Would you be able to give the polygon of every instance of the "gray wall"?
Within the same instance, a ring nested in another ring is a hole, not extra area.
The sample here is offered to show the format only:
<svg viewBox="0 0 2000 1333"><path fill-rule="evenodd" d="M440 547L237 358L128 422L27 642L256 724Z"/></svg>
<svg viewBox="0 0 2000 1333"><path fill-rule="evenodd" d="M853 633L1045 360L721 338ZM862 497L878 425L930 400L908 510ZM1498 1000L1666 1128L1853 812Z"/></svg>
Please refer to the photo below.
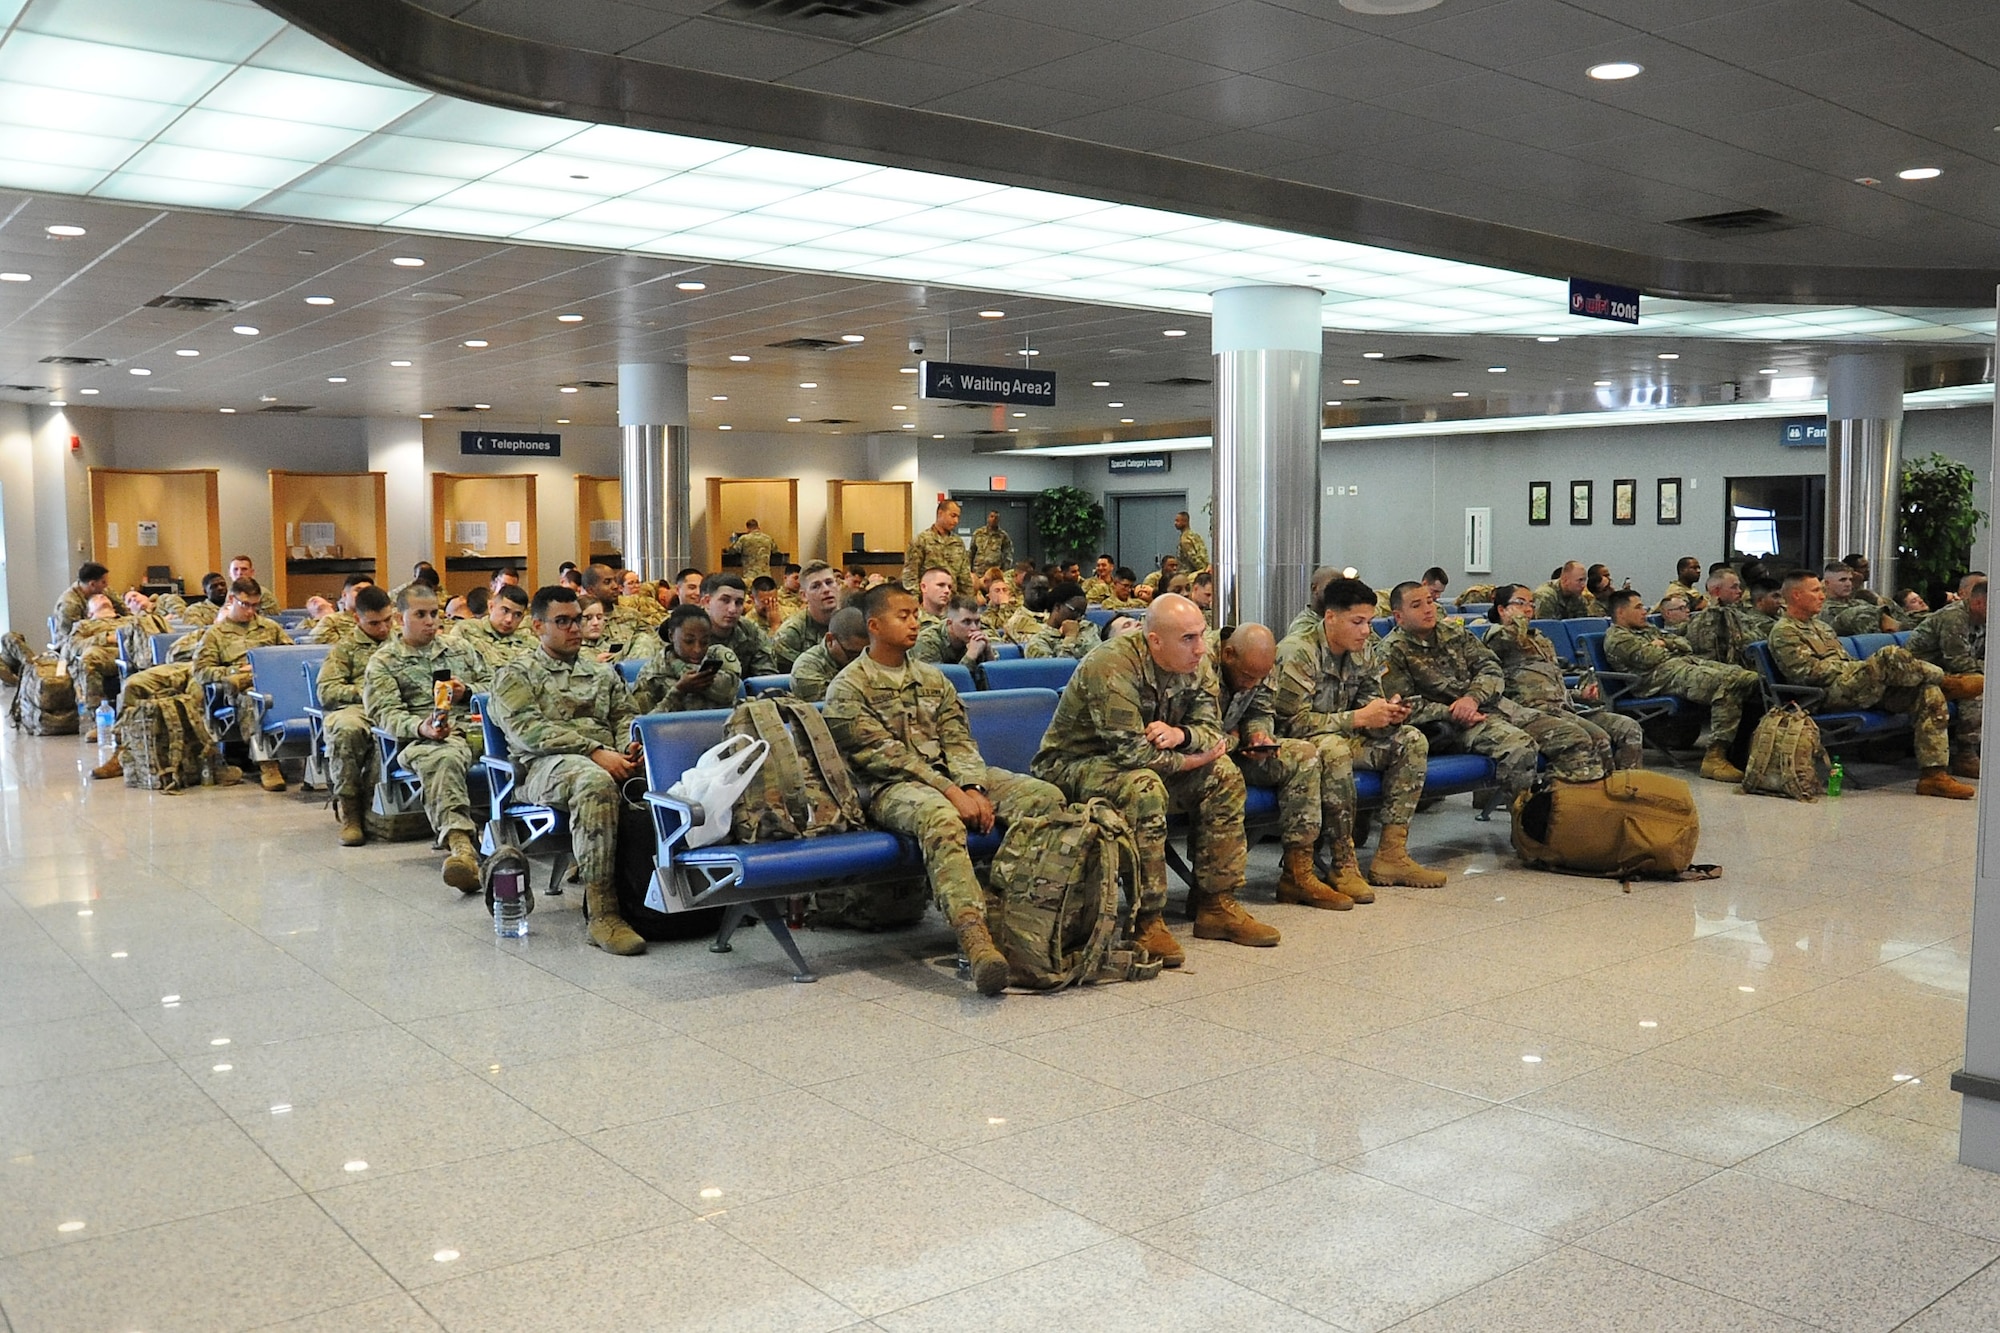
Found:
<svg viewBox="0 0 2000 1333"><path fill-rule="evenodd" d="M1211 454L1207 449L1169 452L1170 470L1164 474L1112 477L1107 459L1100 456L1075 459L1075 485L1098 495L1105 503L1108 518L1103 550L1116 550L1115 507L1111 499L1118 494L1184 492L1193 527L1213 542L1213 517L1207 510L1213 492ZM1143 446L1134 446L1134 452L1143 452Z"/></svg>

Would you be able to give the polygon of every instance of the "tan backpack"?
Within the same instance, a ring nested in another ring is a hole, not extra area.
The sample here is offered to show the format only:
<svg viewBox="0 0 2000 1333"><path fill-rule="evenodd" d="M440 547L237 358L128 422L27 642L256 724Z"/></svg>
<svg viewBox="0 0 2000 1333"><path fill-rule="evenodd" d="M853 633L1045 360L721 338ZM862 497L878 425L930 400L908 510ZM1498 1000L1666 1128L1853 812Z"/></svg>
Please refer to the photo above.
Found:
<svg viewBox="0 0 2000 1333"><path fill-rule="evenodd" d="M175 794L204 783L204 765L220 765L220 751L211 737L202 713L184 694L131 702L120 714L117 723L119 757L126 786Z"/></svg>
<svg viewBox="0 0 2000 1333"><path fill-rule="evenodd" d="M16 696L11 706L10 717L16 727L32 735L43 736L78 733L80 727L74 683L60 658L52 654L37 654L24 664Z"/></svg>
<svg viewBox="0 0 2000 1333"><path fill-rule="evenodd" d="M1512 840L1518 855L1531 867L1612 878L1679 877L1691 867L1700 831L1699 815L1686 782L1670 775L1635 769L1615 772L1598 782L1556 782L1546 789L1524 792L1515 801Z"/></svg>
<svg viewBox="0 0 2000 1333"><path fill-rule="evenodd" d="M1121 909L1121 881L1137 889L1138 855L1129 825L1109 802L1097 798L1044 816L1012 821L990 866L986 924L996 945L1008 959L1012 987L1046 991L1079 985L1157 977L1163 963L1135 946L1118 942L1129 934L1129 921Z"/></svg>
<svg viewBox="0 0 2000 1333"><path fill-rule="evenodd" d="M1789 703L1767 712L1754 729L1740 789L1746 793L1780 795L1803 801L1814 801L1825 792L1830 765L1815 719L1796 703Z"/></svg>
<svg viewBox="0 0 2000 1333"><path fill-rule="evenodd" d="M867 827L860 800L846 765L817 709L786 694L767 694L737 705L725 726L725 735L745 735L765 741L770 749L758 773L737 800L732 812L732 838L740 844L823 836Z"/></svg>

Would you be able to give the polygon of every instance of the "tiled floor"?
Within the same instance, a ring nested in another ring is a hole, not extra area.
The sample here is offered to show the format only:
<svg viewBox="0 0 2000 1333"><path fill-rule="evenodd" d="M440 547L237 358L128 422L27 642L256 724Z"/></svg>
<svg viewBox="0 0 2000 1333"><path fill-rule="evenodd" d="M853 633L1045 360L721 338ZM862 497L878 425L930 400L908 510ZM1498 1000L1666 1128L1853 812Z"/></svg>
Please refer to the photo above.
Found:
<svg viewBox="0 0 2000 1333"><path fill-rule="evenodd" d="M233 1329L398 1330L1307 1330L1993 1330L2000 1320L2000 1180L1955 1165L1957 1099L1943 1085L1962 1048L1974 810L1910 795L1908 775L1860 766L1844 799L1802 807L1696 783L1718 882L1637 886L1523 872L1461 799L1421 818L1415 847L1454 872L1445 890L1385 890L1378 905L1339 915L1268 906L1272 852L1253 854L1253 897L1287 937L1271 952L1192 942L1185 972L1095 991L981 1000L926 960L948 948L944 932L803 936L825 979L794 986L767 936L745 929L727 958L691 943L617 960L583 946L575 894L542 902L527 941L496 943L482 909L438 882L435 854L412 843L341 851L317 799L241 788L164 798L85 780L83 746L5 734L0 743L0 1303L10 1332Z"/></svg>

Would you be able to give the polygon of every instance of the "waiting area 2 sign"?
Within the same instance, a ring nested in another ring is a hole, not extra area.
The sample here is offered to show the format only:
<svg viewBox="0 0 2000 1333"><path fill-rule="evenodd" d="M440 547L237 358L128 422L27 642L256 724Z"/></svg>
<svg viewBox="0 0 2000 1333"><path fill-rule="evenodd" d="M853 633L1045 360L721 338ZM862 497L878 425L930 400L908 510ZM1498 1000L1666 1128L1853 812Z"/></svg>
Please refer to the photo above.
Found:
<svg viewBox="0 0 2000 1333"><path fill-rule="evenodd" d="M922 398L976 403L1019 404L1048 407L1055 406L1055 374L1048 372L927 360L920 363Z"/></svg>

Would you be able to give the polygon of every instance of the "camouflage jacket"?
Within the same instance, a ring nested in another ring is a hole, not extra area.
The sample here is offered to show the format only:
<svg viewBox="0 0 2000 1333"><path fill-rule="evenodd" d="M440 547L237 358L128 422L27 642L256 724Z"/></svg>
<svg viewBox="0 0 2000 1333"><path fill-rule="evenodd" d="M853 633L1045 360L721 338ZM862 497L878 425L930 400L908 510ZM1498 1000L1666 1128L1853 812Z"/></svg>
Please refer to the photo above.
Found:
<svg viewBox="0 0 2000 1333"><path fill-rule="evenodd" d="M808 612L802 609L787 619L770 640L770 648L778 673L789 671L800 654L815 644L822 642L827 631L827 625L814 621Z"/></svg>
<svg viewBox="0 0 2000 1333"><path fill-rule="evenodd" d="M567 661L555 658L538 646L535 651L501 668L494 679L490 707L509 744L512 757L522 763L552 755L589 755L601 748L622 752L631 739L632 722L637 715L629 693L612 668L579 658Z"/></svg>
<svg viewBox="0 0 2000 1333"><path fill-rule="evenodd" d="M1307 738L1322 734L1387 734L1385 729L1368 730L1354 726L1353 713L1382 695L1383 672L1375 656L1367 650L1349 654L1334 654L1326 639L1323 621L1317 621L1303 633L1289 635L1279 644L1274 672L1273 712L1286 737Z"/></svg>
<svg viewBox="0 0 2000 1333"><path fill-rule="evenodd" d="M823 710L829 732L871 800L874 790L899 782L920 782L941 792L953 786L984 783L987 768L971 736L959 694L934 666L910 657L899 673L863 653L828 687Z"/></svg>
<svg viewBox="0 0 2000 1333"><path fill-rule="evenodd" d="M366 668L381 644L354 628L332 646L318 673L316 687L321 708L327 710L363 704L363 684Z"/></svg>
<svg viewBox="0 0 2000 1333"><path fill-rule="evenodd" d="M1787 614L1774 626L1769 639L1770 651L1779 676L1790 683L1826 688L1839 683L1842 665L1851 661L1834 628L1819 618L1802 621Z"/></svg>
<svg viewBox="0 0 2000 1333"><path fill-rule="evenodd" d="M1775 626L1777 617L1746 607L1742 612L1745 628L1753 637L1753 641L1758 642L1768 641L1770 633Z"/></svg>
<svg viewBox="0 0 2000 1333"><path fill-rule="evenodd" d="M970 540L971 561L976 574L992 568L1009 569L1015 563L1014 548L1011 536L1004 529L994 530L982 526L974 531Z"/></svg>
<svg viewBox="0 0 2000 1333"><path fill-rule="evenodd" d="M1032 766L1036 770L1082 759L1103 758L1126 770L1147 769L1167 778L1181 772L1187 758L1214 746L1222 739L1215 696L1199 674L1166 673L1153 659L1142 634L1129 634L1105 642L1082 660L1065 688ZM1187 731L1185 744L1178 750L1158 750L1145 738L1145 727L1156 720Z"/></svg>
<svg viewBox="0 0 2000 1333"><path fill-rule="evenodd" d="M909 543L901 578L904 587L914 594L918 593L921 576L925 569L936 567L953 572L956 593L970 596L974 590L974 582L965 544L953 533L938 533L933 525L916 534Z"/></svg>
<svg viewBox="0 0 2000 1333"><path fill-rule="evenodd" d="M1390 695L1400 694L1412 710L1410 724L1419 725L1449 721L1449 707L1458 697L1469 696L1486 711L1505 695L1506 676L1493 652L1458 625L1440 620L1428 641L1400 627L1384 638L1381 653L1384 670L1382 689Z"/></svg>
<svg viewBox="0 0 2000 1333"><path fill-rule="evenodd" d="M246 626L224 617L205 632L193 660L192 681L199 686L227 683L240 673L247 674L249 669L246 659L250 650L257 647L291 644L291 639L279 623L259 615Z"/></svg>
<svg viewBox="0 0 2000 1333"><path fill-rule="evenodd" d="M1614 625L1605 634L1604 644L1605 660L1612 671L1645 677L1672 657L1694 657L1694 650L1686 639L1650 625L1645 625L1636 630Z"/></svg>
<svg viewBox="0 0 2000 1333"><path fill-rule="evenodd" d="M60 596L52 612L56 623L55 641L58 647L65 643L73 626L87 617L89 597L81 584L71 584Z"/></svg>
<svg viewBox="0 0 2000 1333"><path fill-rule="evenodd" d="M461 621L450 633L450 637L467 651L478 654L485 662L487 675L537 647L539 642L524 628L517 628L512 634L500 635L487 617Z"/></svg>
<svg viewBox="0 0 2000 1333"><path fill-rule="evenodd" d="M1230 740L1233 751L1253 734L1275 738L1280 735L1274 714L1273 691L1269 677L1247 690L1237 690L1232 687L1218 657L1213 652L1203 658L1202 675L1204 686L1213 696L1218 710L1218 728Z"/></svg>
<svg viewBox="0 0 2000 1333"><path fill-rule="evenodd" d="M1939 666L1948 674L1984 674L1986 627L1983 623L1974 624L1963 601L1949 605L1926 618L1911 634L1906 646L1915 657Z"/></svg>
<svg viewBox="0 0 2000 1333"><path fill-rule="evenodd" d="M1689 585L1676 580L1667 586L1659 602L1655 604L1656 609L1668 599L1677 596L1685 599L1690 611L1699 611L1708 605L1708 600L1701 588Z"/></svg>
<svg viewBox="0 0 2000 1333"><path fill-rule="evenodd" d="M1744 666L1749 664L1748 645L1763 640L1768 634L1768 622L1760 628L1753 623L1753 613L1747 613L1740 605L1716 603L1694 614L1685 627L1685 636L1696 655L1712 661Z"/></svg>
<svg viewBox="0 0 2000 1333"><path fill-rule="evenodd" d="M746 677L779 673L768 635L746 615L740 618L730 631L724 632L718 624L711 632L710 642L729 649L738 660Z"/></svg>
<svg viewBox="0 0 2000 1333"><path fill-rule="evenodd" d="M989 638L997 642L1003 641L1024 644L1045 626L1045 617L1017 604L988 607L981 617Z"/></svg>
<svg viewBox="0 0 2000 1333"><path fill-rule="evenodd" d="M369 722L403 741L418 739L417 727L436 712L433 673L442 669L477 693L490 679L484 659L474 652L440 635L422 648L411 647L396 632L372 653L362 676L363 705ZM449 708L449 721L453 732L470 743L475 752L482 750L482 730L471 721L470 698Z"/></svg>
<svg viewBox="0 0 2000 1333"><path fill-rule="evenodd" d="M776 540L760 530L750 530L730 540L728 549L739 555L741 562L739 573L748 586L755 578L770 576L772 559L778 548Z"/></svg>
<svg viewBox="0 0 2000 1333"><path fill-rule="evenodd" d="M1593 613L1583 594L1565 592L1557 582L1552 580L1543 584L1534 591L1535 618L1546 619L1570 619L1591 617Z"/></svg>
<svg viewBox="0 0 2000 1333"><path fill-rule="evenodd" d="M314 644L334 644L354 630L358 620L352 613L336 610L314 622L307 641Z"/></svg>
<svg viewBox="0 0 2000 1333"><path fill-rule="evenodd" d="M1074 638L1065 638L1060 629L1046 626L1030 636L1023 644L1023 658L1043 658L1066 657L1082 659L1103 642L1102 636L1094 623L1085 619L1078 622L1078 628Z"/></svg>
<svg viewBox="0 0 2000 1333"><path fill-rule="evenodd" d="M816 702L824 699L832 681L844 668L833 659L823 641L806 650L794 661L790 675L792 695L808 702Z"/></svg>
<svg viewBox="0 0 2000 1333"><path fill-rule="evenodd" d="M1495 625L1485 633L1483 643L1499 663L1504 675L1506 697L1529 707L1559 711L1570 709L1572 700L1560 659L1551 640L1524 623Z"/></svg>
<svg viewBox="0 0 2000 1333"><path fill-rule="evenodd" d="M1177 556L1181 571L1191 575L1211 567L1209 551L1204 537L1191 526L1180 534Z"/></svg>
<svg viewBox="0 0 2000 1333"><path fill-rule="evenodd" d="M967 646L952 637L947 621L938 621L923 627L910 653L910 657L930 663L958 663L963 661Z"/></svg>
<svg viewBox="0 0 2000 1333"><path fill-rule="evenodd" d="M1088 603L1095 605L1113 596L1112 583L1108 580L1091 577L1083 581L1081 585Z"/></svg>
<svg viewBox="0 0 2000 1333"><path fill-rule="evenodd" d="M708 649L720 658L720 665L711 684L701 691L683 692L675 688L681 679L697 670L699 663L688 663L670 650L649 659L631 688L632 704L637 713L695 711L704 709L733 708L737 701L742 680L741 665L729 650L718 646Z"/></svg>

